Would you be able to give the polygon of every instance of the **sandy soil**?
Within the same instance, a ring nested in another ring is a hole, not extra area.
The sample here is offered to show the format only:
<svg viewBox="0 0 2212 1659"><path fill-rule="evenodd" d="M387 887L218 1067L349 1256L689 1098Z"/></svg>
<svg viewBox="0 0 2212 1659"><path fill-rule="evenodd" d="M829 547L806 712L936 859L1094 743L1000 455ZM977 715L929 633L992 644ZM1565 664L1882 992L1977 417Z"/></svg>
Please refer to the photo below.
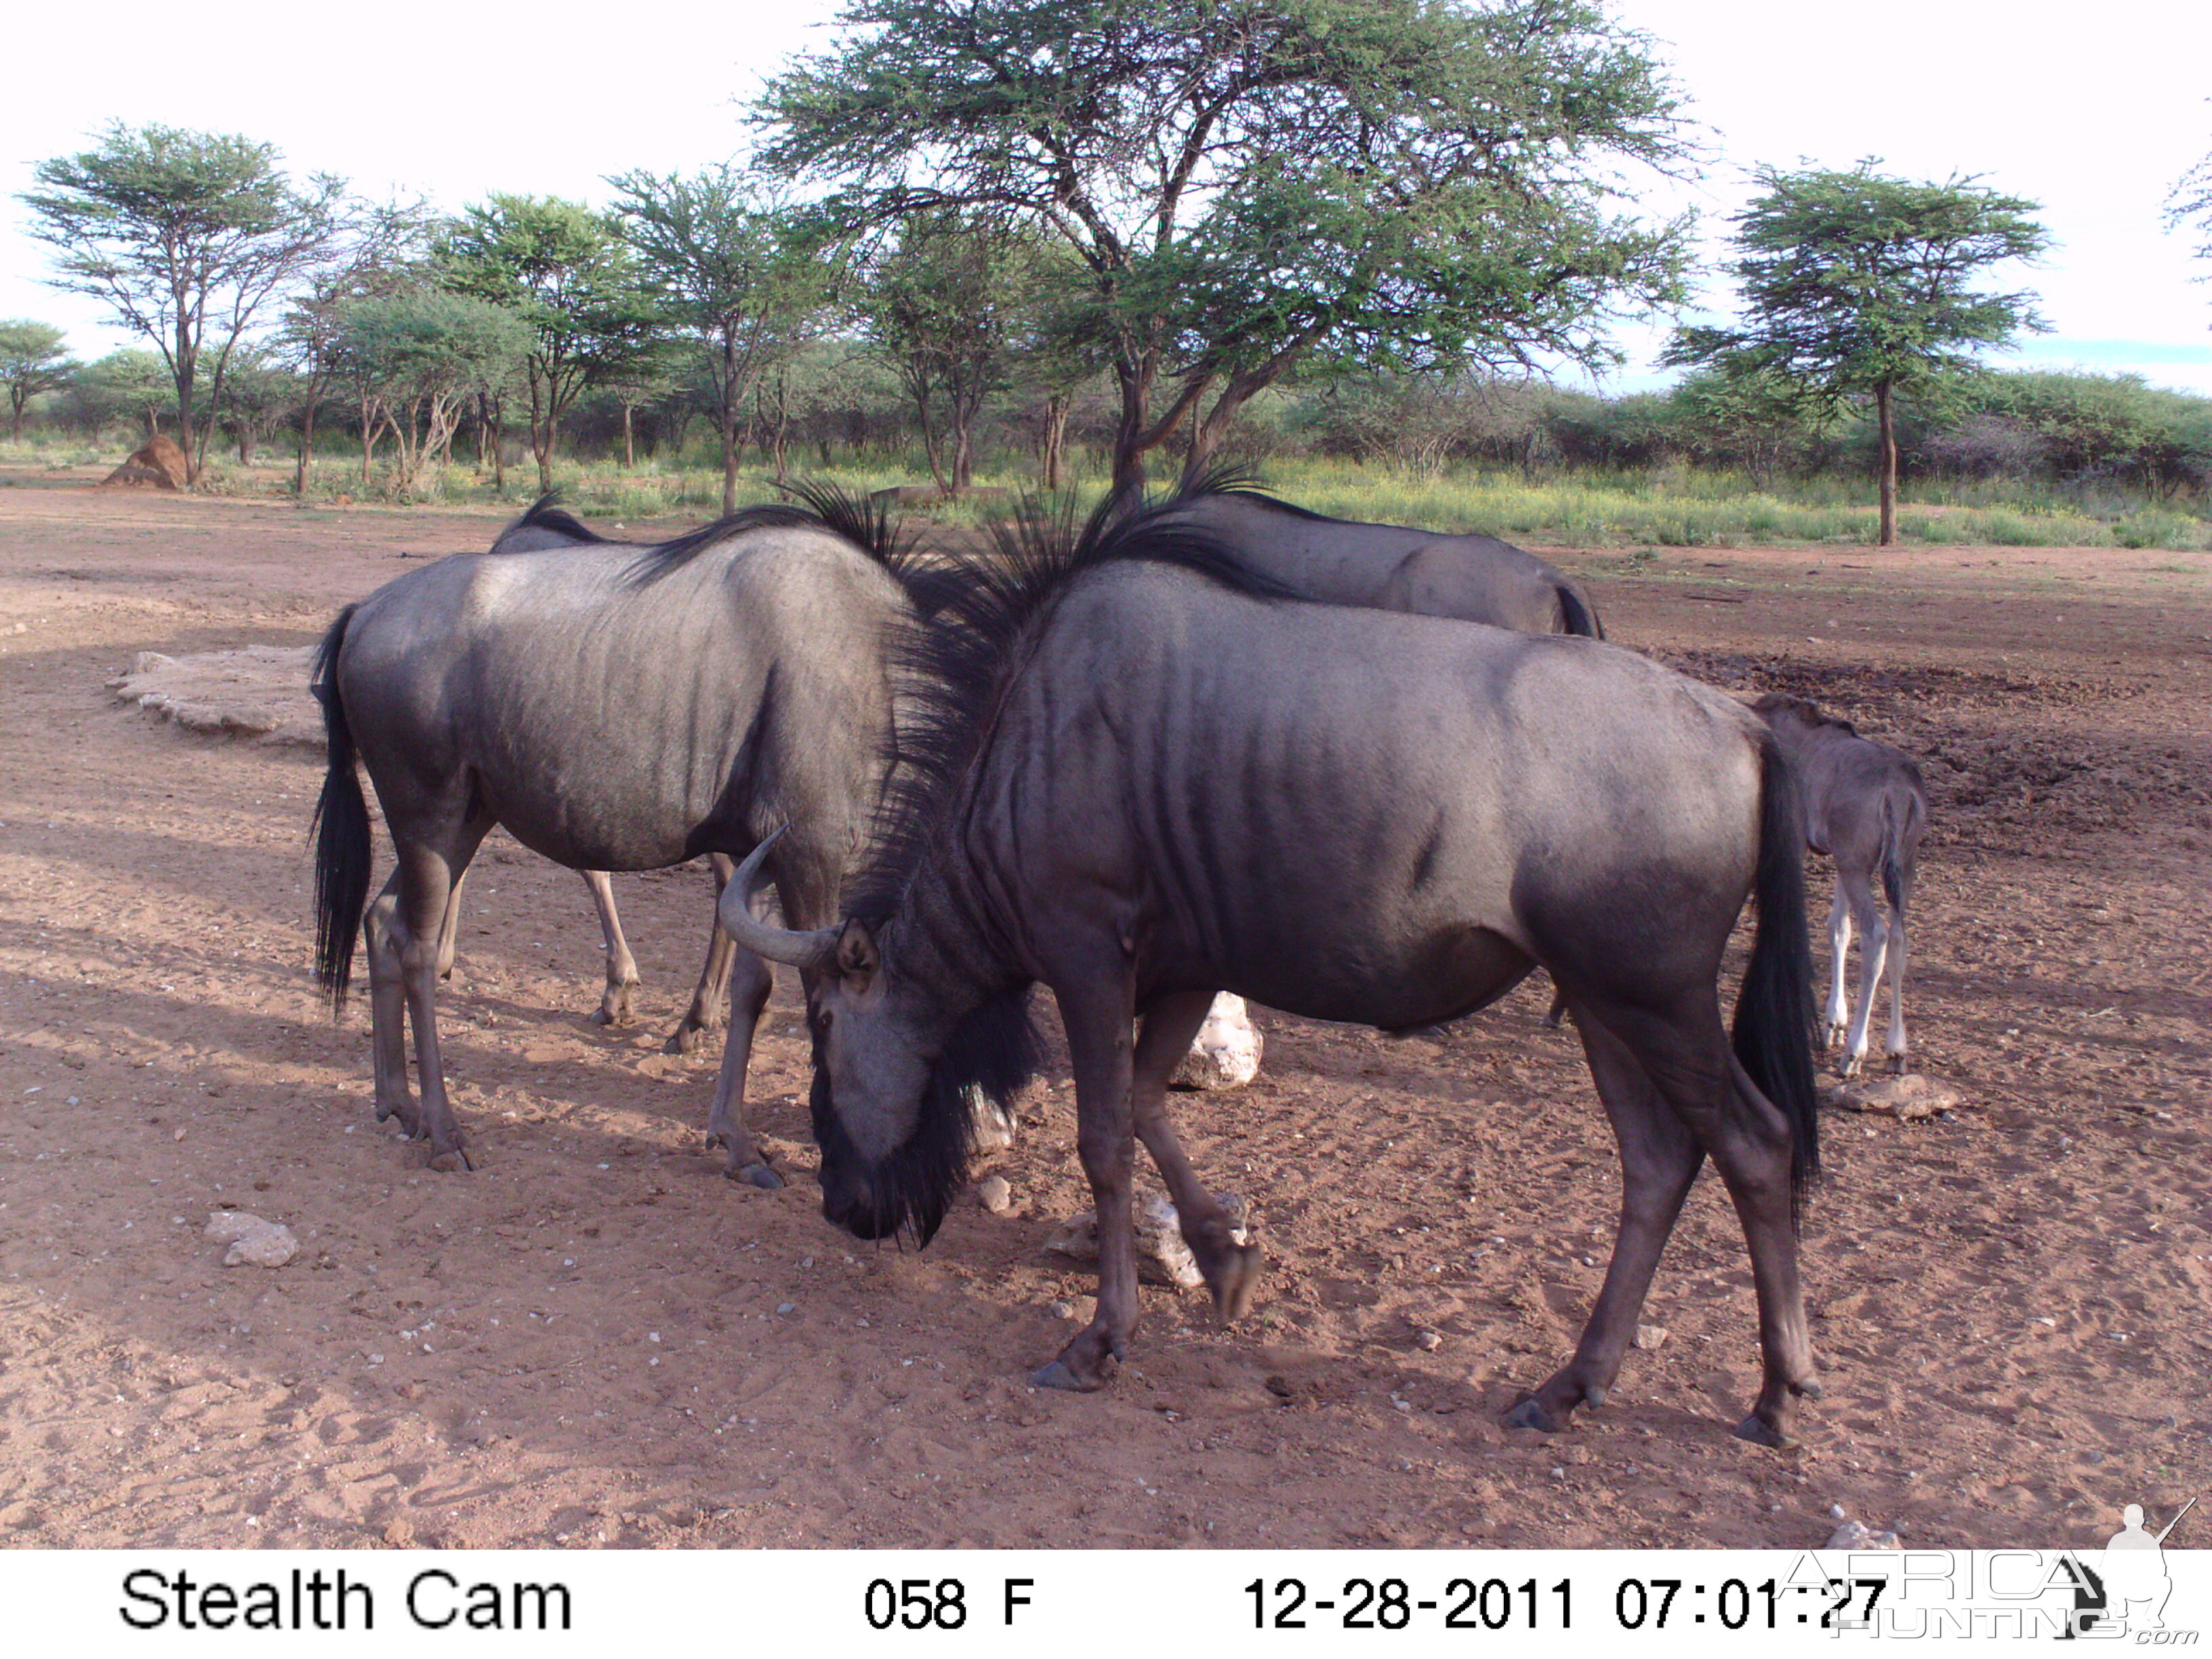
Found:
<svg viewBox="0 0 2212 1659"><path fill-rule="evenodd" d="M702 870L617 878L646 980L640 1026L597 1030L599 935L578 880L496 838L478 863L444 1030L481 1173L440 1176L370 1119L365 1008L332 1022L311 985L307 825L321 762L303 750L190 733L114 701L104 684L137 653L309 643L337 608L427 556L485 544L495 520L465 513L322 511L53 487L0 489L0 1540L23 1545L1807 1545L1828 1536L1831 1504L1922 1545L2095 1544L2127 1501L2164 1513L2212 1482L2212 1070L2205 854L2212 836L2212 556L2099 550L1814 549L1555 556L1588 580L1615 637L1731 686L1804 690L1922 757L1936 799L1917 912L1911 1015L1920 1068L1964 1091L1948 1121L1827 1115L1828 1181L1809 1216L1804 1255L1827 1387L1802 1450L1778 1455L1729 1437L1758 1373L1747 1261L1715 1182L1695 1192L1645 1314L1668 1337L1632 1358L1613 1404L1559 1437L1500 1429L1498 1412L1567 1354L1610 1244L1618 1166L1571 1035L1542 1031L1540 987L1430 1042L1268 1018L1268 1075L1243 1095L1180 1097L1200 1167L1249 1200L1275 1264L1257 1314L1224 1332L1199 1296L1152 1290L1133 1361L1101 1396L1032 1393L1023 1380L1088 1313L1088 1274L1042 1253L1045 1234L1085 1203L1064 1082L1033 1095L1018 1146L993 1160L1016 1194L1006 1216L964 1202L926 1254L859 1247L818 1218L800 1097L805 1054L787 984L762 1041L753 1108L793 1183L775 1194L730 1185L695 1147L716 1056L659 1051L691 986L709 912ZM289 1267L226 1268L202 1225L232 1205L291 1225L304 1248Z"/></svg>

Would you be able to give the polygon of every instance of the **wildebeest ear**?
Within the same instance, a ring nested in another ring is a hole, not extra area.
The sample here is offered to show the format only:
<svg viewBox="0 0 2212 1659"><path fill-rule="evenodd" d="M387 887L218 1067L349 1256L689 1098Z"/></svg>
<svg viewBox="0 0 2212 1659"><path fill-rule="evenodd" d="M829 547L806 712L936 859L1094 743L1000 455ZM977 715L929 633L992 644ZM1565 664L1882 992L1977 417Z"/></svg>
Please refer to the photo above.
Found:
<svg viewBox="0 0 2212 1659"><path fill-rule="evenodd" d="M857 921L848 921L839 938L836 957L837 974L854 990L863 989L880 965L880 954L866 927Z"/></svg>

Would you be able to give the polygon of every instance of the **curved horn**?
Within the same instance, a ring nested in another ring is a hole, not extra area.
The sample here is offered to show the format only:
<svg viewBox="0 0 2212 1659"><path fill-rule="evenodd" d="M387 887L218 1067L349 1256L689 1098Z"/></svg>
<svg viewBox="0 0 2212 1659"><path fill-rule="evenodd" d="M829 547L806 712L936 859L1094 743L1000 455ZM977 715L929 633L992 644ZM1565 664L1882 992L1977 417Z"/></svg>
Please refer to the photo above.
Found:
<svg viewBox="0 0 2212 1659"><path fill-rule="evenodd" d="M786 825L765 838L736 869L717 906L720 926L738 943L763 957L807 970L825 968L834 958L840 929L834 927L812 932L799 932L771 927L759 921L752 913L751 902L766 856L785 830Z"/></svg>

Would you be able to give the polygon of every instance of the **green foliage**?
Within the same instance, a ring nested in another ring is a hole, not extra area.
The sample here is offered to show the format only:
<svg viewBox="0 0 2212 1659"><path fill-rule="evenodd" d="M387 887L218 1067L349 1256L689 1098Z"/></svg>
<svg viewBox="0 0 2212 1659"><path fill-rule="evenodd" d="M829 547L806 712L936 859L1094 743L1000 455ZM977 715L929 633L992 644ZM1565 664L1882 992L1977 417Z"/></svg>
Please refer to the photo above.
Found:
<svg viewBox="0 0 2212 1659"><path fill-rule="evenodd" d="M72 391L88 405L88 412L94 423L103 424L120 417L140 422L146 437L155 434L159 411L174 407L175 388L164 361L154 352L139 349L125 349L112 353L85 368L76 379Z"/></svg>
<svg viewBox="0 0 2212 1659"><path fill-rule="evenodd" d="M0 381L7 386L10 409L10 438L20 441L23 412L30 399L62 385L82 366L67 354L64 334L59 328L30 319L0 319Z"/></svg>
<svg viewBox="0 0 2212 1659"><path fill-rule="evenodd" d="M349 301L341 310L331 356L337 374L354 388L362 405L365 443L373 444L377 429L392 435L399 462L394 486L403 495L436 491L433 463L442 464L465 402L482 386L501 378L532 346L532 331L514 313L489 301L424 286Z"/></svg>
<svg viewBox="0 0 2212 1659"><path fill-rule="evenodd" d="M1970 179L1917 185L1875 175L1869 160L1850 172L1758 170L1765 192L1734 219L1741 258L1726 267L1741 285L1747 320L1740 329L1690 328L1680 331L1663 361L1772 374L1830 404L1884 389L1922 392L1973 366L1978 349L2006 344L2021 330L2040 328L2026 293L1986 293L1971 286L1990 265L2034 258L2049 245L2048 234L2027 218L2037 204L1979 188Z"/></svg>
<svg viewBox="0 0 2212 1659"><path fill-rule="evenodd" d="M551 458L561 417L585 390L627 372L666 325L650 287L612 217L561 198L495 193L485 204L469 207L440 237L435 257L445 284L458 294L500 307L517 315L533 332L524 365L542 488L551 489Z"/></svg>
<svg viewBox="0 0 2212 1659"><path fill-rule="evenodd" d="M343 186L334 178L315 174L304 190L295 190L278 168L276 149L237 136L204 133L153 125L135 128L112 123L96 149L40 162L33 171L41 187L20 197L34 215L33 235L56 251L54 286L100 300L163 354L175 387L181 442L196 473L204 457L205 430L193 442L194 389L203 350L213 343L211 392L217 393L231 354L263 307L321 258L332 234Z"/></svg>
<svg viewBox="0 0 2212 1659"><path fill-rule="evenodd" d="M701 341L723 463L725 511L734 510L738 441L745 409L761 374L782 366L818 329L839 261L825 255L819 225L774 191L757 196L748 176L726 162L693 174L659 177L641 170L609 179L619 194L613 211L621 234L635 253L666 317Z"/></svg>
<svg viewBox="0 0 2212 1659"><path fill-rule="evenodd" d="M1090 270L1095 325L1121 393L1115 470L1124 483L1214 395L1193 433L1190 462L1200 461L1244 404L1310 354L1376 368L1525 361L1540 351L1591 363L1608 359L1599 326L1610 313L1678 296L1683 226L1642 228L1619 214L1618 164L1680 161L1675 97L1644 37L1619 28L1587 0L1504 0L1488 8L1387 0L975 0L951 27L937 0L850 0L840 42L775 77L757 109L768 167L841 186L831 207L856 228L954 206L1004 210L1066 240Z"/></svg>

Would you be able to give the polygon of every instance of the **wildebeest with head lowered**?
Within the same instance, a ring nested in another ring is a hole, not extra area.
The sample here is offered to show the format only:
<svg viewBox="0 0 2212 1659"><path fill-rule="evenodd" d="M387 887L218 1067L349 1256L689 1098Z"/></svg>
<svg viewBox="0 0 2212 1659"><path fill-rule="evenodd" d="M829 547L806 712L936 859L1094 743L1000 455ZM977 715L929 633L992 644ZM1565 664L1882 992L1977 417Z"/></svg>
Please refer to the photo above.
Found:
<svg viewBox="0 0 2212 1659"><path fill-rule="evenodd" d="M340 614L318 653L313 684L324 704L330 752L317 840L318 975L343 1000L368 890L371 832L355 760L368 770L396 847L397 869L367 915L377 1113L429 1139L434 1167L468 1168L462 1133L447 1097L434 1024L434 983L449 950L459 880L494 823L554 861L584 870L654 869L706 854L749 854L771 826L789 823L769 868L787 916L817 925L835 916L845 871L866 844L880 788L893 696L884 638L908 613L905 590L889 568L902 558L883 518L823 496L817 507L756 507L676 541L611 558L603 544L453 556L401 577ZM729 1149L730 1172L780 1185L741 1117L752 1030L770 988L766 965L748 957L736 966L732 1024L708 1130ZM421 1106L408 1091L402 1011L415 1035Z"/></svg>
<svg viewBox="0 0 2212 1659"><path fill-rule="evenodd" d="M1158 1163L1218 1308L1232 1317L1249 1304L1261 1262L1183 1158L1164 1110L1164 1081L1220 989L1306 1016L1404 1030L1458 1018L1492 1001L1540 963L1566 990L1624 1159L1623 1221L1605 1283L1573 1358L1513 1411L1513 1423L1555 1430L1612 1387L1663 1243L1705 1157L1715 1159L1743 1222L1758 1291L1765 1381L1741 1434L1774 1445L1790 1439L1798 1398L1816 1387L1796 1263L1797 1196L1818 1164L1810 1053L1811 994L1794 782L1771 732L1734 701L1634 654L1595 642L1257 597L1241 563L1156 511L1091 529L1071 553L1034 536L980 564L921 638L921 690L932 717L901 738L915 763L897 790L893 823L839 926L808 932L766 927L744 906L757 852L724 895L724 924L756 951L817 971L815 1113L826 1216L863 1237L934 1232L966 1162L964 1087L1005 1093L1027 1066L1024 998L1040 979L1056 994L1074 1064L1080 1154L1097 1206L1101 1261L1097 1316L1036 1379L1054 1387L1098 1387L1130 1341L1138 1314L1129 1204L1133 1133ZM1730 1042L1717 984L1730 928L1753 893L1760 919Z"/></svg>

